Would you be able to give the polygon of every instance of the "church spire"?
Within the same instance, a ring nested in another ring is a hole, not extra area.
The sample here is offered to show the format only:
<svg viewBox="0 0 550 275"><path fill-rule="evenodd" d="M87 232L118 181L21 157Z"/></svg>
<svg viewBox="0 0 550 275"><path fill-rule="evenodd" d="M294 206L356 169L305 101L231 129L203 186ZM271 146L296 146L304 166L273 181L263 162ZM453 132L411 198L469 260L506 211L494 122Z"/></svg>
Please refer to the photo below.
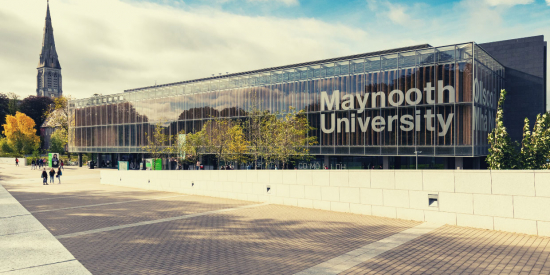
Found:
<svg viewBox="0 0 550 275"><path fill-rule="evenodd" d="M44 29L43 38L42 50L40 55L40 59L38 67L47 67L52 68L61 69L56 50L50 13L49 4L49 0L48 0L47 5L47 12L45 20L45 25Z"/></svg>
<svg viewBox="0 0 550 275"><path fill-rule="evenodd" d="M55 44L49 6L49 0L47 1L47 11L45 21L45 26L43 32L43 40L37 72L37 96L59 97L63 95L62 84L61 67L59 62Z"/></svg>
<svg viewBox="0 0 550 275"><path fill-rule="evenodd" d="M46 20L50 20L51 21L49 6L49 0L47 0L47 11Z"/></svg>

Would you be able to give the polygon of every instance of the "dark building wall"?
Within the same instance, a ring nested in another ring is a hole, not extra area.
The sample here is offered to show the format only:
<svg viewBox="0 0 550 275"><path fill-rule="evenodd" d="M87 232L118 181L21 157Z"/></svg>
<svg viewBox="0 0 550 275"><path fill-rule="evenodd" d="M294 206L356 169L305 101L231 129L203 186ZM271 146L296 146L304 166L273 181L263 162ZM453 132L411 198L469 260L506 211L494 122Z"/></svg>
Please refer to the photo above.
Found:
<svg viewBox="0 0 550 275"><path fill-rule="evenodd" d="M505 66L505 88L507 92L507 97L504 106L504 122L512 139L521 141L523 124L526 116L530 121L532 127L537 115L546 111L546 60L547 56L546 52L547 48L544 40L544 36L537 36L479 44L484 49L492 56Z"/></svg>

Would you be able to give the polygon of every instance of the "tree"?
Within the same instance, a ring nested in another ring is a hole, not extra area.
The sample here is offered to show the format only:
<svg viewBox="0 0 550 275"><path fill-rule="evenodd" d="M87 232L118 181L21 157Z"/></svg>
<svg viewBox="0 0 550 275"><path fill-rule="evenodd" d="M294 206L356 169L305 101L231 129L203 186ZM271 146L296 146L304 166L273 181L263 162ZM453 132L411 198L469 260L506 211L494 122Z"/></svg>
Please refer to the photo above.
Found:
<svg viewBox="0 0 550 275"><path fill-rule="evenodd" d="M62 130L58 136L59 141L55 141L62 144L64 149L69 140L69 124L72 123L71 125L74 126L74 116L70 117L69 115L68 102L71 98L70 96L68 97L61 96L54 99L52 105L51 103L49 107L43 116L47 125L56 129L55 131ZM73 121L69 121L70 118ZM70 159L70 152L69 157Z"/></svg>
<svg viewBox="0 0 550 275"><path fill-rule="evenodd" d="M490 143L489 153L486 160L489 166L489 169L497 170L506 169L514 169L518 167L517 158L517 153L515 147L510 138L504 125L503 118L503 106L506 94L506 90L501 90L500 99L499 97L496 119L496 126L491 132L488 137L489 145Z"/></svg>
<svg viewBox="0 0 550 275"><path fill-rule="evenodd" d="M250 142L246 140L244 133L243 128L241 124L235 124L229 129L228 133L230 137L229 142L227 147L229 152L228 156L228 160L237 162L237 169L239 164L246 163L249 159L247 155Z"/></svg>
<svg viewBox="0 0 550 275"><path fill-rule="evenodd" d="M12 148L8 143L7 138L0 138L0 150L2 153L3 154L9 154L13 153L13 149Z"/></svg>
<svg viewBox="0 0 550 275"><path fill-rule="evenodd" d="M5 123L6 116L9 114L9 98L4 94L0 94L0 125L6 124Z"/></svg>
<svg viewBox="0 0 550 275"><path fill-rule="evenodd" d="M273 151L276 160L282 163L283 168L286 168L291 159L303 159L309 157L309 150L307 146L316 144L317 140L315 136L308 136L308 133L314 128L310 126L304 111L302 110L297 112L295 108L291 107L289 112L283 116L274 123L275 135L275 142L274 140L275 147Z"/></svg>
<svg viewBox="0 0 550 275"><path fill-rule="evenodd" d="M204 126L205 130L210 131L211 140L208 145L208 151L212 152L216 155L218 167L219 169L221 160L225 162L227 158L228 149L231 137L228 131L234 126L233 121L226 119L215 119L207 122Z"/></svg>
<svg viewBox="0 0 550 275"><path fill-rule="evenodd" d="M149 153L154 160L161 158L164 155L171 154L173 151L173 147L169 146L170 140L171 142L172 137L163 133L165 127L163 127L161 123L157 123L154 128L152 136L145 132L145 138L147 142L147 145L142 147L143 150ZM152 168L154 170L154 164Z"/></svg>
<svg viewBox="0 0 550 275"><path fill-rule="evenodd" d="M533 159L535 164L532 169L550 169L550 164L547 162L550 158L550 113L546 113L541 115L539 114L537 117L532 135L533 142L531 142L534 155Z"/></svg>
<svg viewBox="0 0 550 275"><path fill-rule="evenodd" d="M9 93L8 96L9 100L8 105L8 114L11 115L15 115L18 110L19 112L19 97L17 94L13 93Z"/></svg>
<svg viewBox="0 0 550 275"><path fill-rule="evenodd" d="M17 111L15 116L8 115L6 118L6 124L3 125L4 131L2 132L6 137L7 143L17 155L21 155L30 153L38 148L40 144L40 138L35 134L36 132L34 128L36 123L29 117L23 113Z"/></svg>
<svg viewBox="0 0 550 275"><path fill-rule="evenodd" d="M46 118L45 114L46 114L50 107L50 105L54 104L54 100L52 98L48 97L29 96L23 100L20 105L20 111L33 119L35 123L35 130L38 131L44 122Z"/></svg>
<svg viewBox="0 0 550 275"><path fill-rule="evenodd" d="M271 155L269 150L269 146L273 146L272 124L276 121L276 116L266 111L261 111L254 105L248 112L249 117L246 121L244 131L245 131L249 141L249 153L252 157L255 164L255 168L258 167L258 159L263 158L269 160Z"/></svg>
<svg viewBox="0 0 550 275"><path fill-rule="evenodd" d="M45 118L50 118L52 124L63 129L68 133L69 124L68 117L69 119L68 102L72 97L67 97L61 96L54 99L52 104L50 104L44 115Z"/></svg>
<svg viewBox="0 0 550 275"><path fill-rule="evenodd" d="M195 133L191 133L185 134L184 130L179 133L185 135L185 141L176 143L178 147L177 152L187 161L193 164L200 160L200 156L206 152L207 143L208 143L206 136L206 131L204 126L202 130Z"/></svg>
<svg viewBox="0 0 550 275"><path fill-rule="evenodd" d="M547 169L547 160L550 156L550 118L547 112L542 115L538 114L532 133L529 129L529 120L526 118L524 123L522 145L521 143L521 149L518 157L519 169Z"/></svg>
<svg viewBox="0 0 550 275"><path fill-rule="evenodd" d="M550 113L538 114L532 132L529 126L530 122L528 118L524 119L523 136L521 145L516 142L513 143L509 137L505 127L503 125L503 105L507 91L502 90L498 105L496 120L496 126L488 137L490 146L487 162L489 165L489 169L550 169L550 165L547 160L550 159ZM519 152L516 148L520 148Z"/></svg>
<svg viewBox="0 0 550 275"><path fill-rule="evenodd" d="M61 128L56 130L55 131L51 136L50 141L50 146L49 151L52 152L57 152L61 154L65 154L65 146L67 143L67 132L65 129Z"/></svg>
<svg viewBox="0 0 550 275"><path fill-rule="evenodd" d="M524 122L523 133L523 137L520 152L518 156L518 167L516 168L523 169L529 169L534 165L533 161L533 153L531 143L532 135L531 137L531 132L529 130L529 119L525 118Z"/></svg>
<svg viewBox="0 0 550 275"><path fill-rule="evenodd" d="M266 169L270 165L278 160L279 153L278 151L280 143L278 141L281 126L278 118L279 114L269 114L265 115L262 119L260 132L259 136L260 140L260 155L264 161Z"/></svg>

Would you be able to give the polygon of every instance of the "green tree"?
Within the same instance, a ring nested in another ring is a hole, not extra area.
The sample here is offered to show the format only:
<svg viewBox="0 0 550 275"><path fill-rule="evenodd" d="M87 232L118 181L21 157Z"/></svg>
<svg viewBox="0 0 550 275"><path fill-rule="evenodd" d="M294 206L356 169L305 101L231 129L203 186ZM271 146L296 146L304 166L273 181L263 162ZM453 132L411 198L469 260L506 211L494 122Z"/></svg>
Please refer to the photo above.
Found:
<svg viewBox="0 0 550 275"><path fill-rule="evenodd" d="M172 138L172 136L164 134L164 128L161 123L157 123L154 128L152 136L145 132L145 137L147 144L141 148L149 153L154 160L160 159L163 156L172 154L174 148L169 144ZM152 168L154 170L154 164Z"/></svg>
<svg viewBox="0 0 550 275"><path fill-rule="evenodd" d="M70 96L68 97L61 96L54 99L52 105L51 103L43 116L45 119L46 124L50 127L54 127L56 130L63 130L62 134L60 134L58 138L63 138L63 140L59 140L59 142L63 143L63 146L69 142L69 135L70 133L69 128L70 122L73 127L74 125L74 116L69 116L68 102L71 98ZM70 152L68 152L69 157L70 159ZM73 121L69 121L70 118ZM72 137L74 140L74 135Z"/></svg>
<svg viewBox="0 0 550 275"><path fill-rule="evenodd" d="M234 122L229 119L215 119L207 122L204 126L209 133L210 138L210 142L208 144L208 151L214 153L217 159L218 170L220 167L220 161L226 162L228 159L228 148L230 143L231 137L229 130L234 126Z"/></svg>
<svg viewBox="0 0 550 275"><path fill-rule="evenodd" d="M49 151L52 152L57 152L61 154L65 154L65 146L67 143L67 133L65 129L61 128L55 131L51 136L50 141L50 146Z"/></svg>
<svg viewBox="0 0 550 275"><path fill-rule="evenodd" d="M503 106L506 94L506 90L501 90L496 117L496 125L487 138L490 145L489 152L486 160L489 166L489 169L497 170L506 169L513 169L518 168L518 162L516 149L509 136L503 122Z"/></svg>
<svg viewBox="0 0 550 275"><path fill-rule="evenodd" d="M518 158L519 160L519 169L547 169L547 160L550 156L550 118L547 112L542 115L538 115L532 132L529 129L529 120L526 118L524 123L523 136L520 153Z"/></svg>
<svg viewBox="0 0 550 275"><path fill-rule="evenodd" d="M269 133L273 130L271 126L276 120L275 115L270 113L267 111L261 111L254 105L248 112L248 119L246 120L244 130L249 142L249 153L254 161L256 167L258 167L258 160L261 158L267 159L269 155L269 147L274 144L270 141L273 136Z"/></svg>
<svg viewBox="0 0 550 275"><path fill-rule="evenodd" d="M2 156L9 156L12 152L13 154L13 148L9 145L8 140L7 138L0 138L0 150L2 154Z"/></svg>
<svg viewBox="0 0 550 275"><path fill-rule="evenodd" d="M189 133L185 134L184 130L179 133L185 135L185 139L181 142L176 142L177 146L176 151L179 155L183 157L184 161L191 164L194 164L199 161L201 156L205 153L208 142L205 127L196 133Z"/></svg>
<svg viewBox="0 0 550 275"><path fill-rule="evenodd" d="M541 115L539 114L537 117L532 135L534 141L532 142L533 146L534 153L534 161L536 165L534 169L550 169L550 164L547 162L550 158L550 113L545 113Z"/></svg>
<svg viewBox="0 0 550 275"><path fill-rule="evenodd" d="M533 149L531 144L532 138L531 133L529 129L529 119L525 118L524 122L523 133L523 137L520 152L518 156L518 162L517 169L532 169L534 164L533 153Z"/></svg>
<svg viewBox="0 0 550 275"><path fill-rule="evenodd" d="M19 101L20 103L19 97L17 94L13 93L9 93L8 96L9 100L8 105L8 114L14 116L15 116L17 111L19 111Z"/></svg>
<svg viewBox="0 0 550 275"><path fill-rule="evenodd" d="M9 113L9 105L10 99L4 94L0 94L0 125L1 125L5 124L6 116L11 113Z"/></svg>
<svg viewBox="0 0 550 275"><path fill-rule="evenodd" d="M239 165L247 162L249 158L247 154L248 154L248 150L250 143L245 137L244 131L242 126L239 122L230 128L228 132L230 137L227 148L228 148L228 160L233 161L237 163L237 169Z"/></svg>
<svg viewBox="0 0 550 275"><path fill-rule="evenodd" d="M274 135L275 139L273 152L276 160L282 163L282 167L286 168L291 159L299 160L309 157L309 152L308 145L312 145L317 144L317 140L315 136L308 136L308 133L315 128L310 126L306 116L304 110L297 112L295 108L291 107L289 112L276 121L273 128L275 131Z"/></svg>
<svg viewBox="0 0 550 275"><path fill-rule="evenodd" d="M42 116L47 119L51 120L51 124L65 130L68 134L69 130L69 120L68 122L69 116L68 103L71 99L70 95L69 97L60 96L60 97L53 99L53 103L49 104L47 109Z"/></svg>
<svg viewBox="0 0 550 275"><path fill-rule="evenodd" d="M264 161L266 168L278 161L280 155L279 148L280 144L279 140L281 131L281 124L278 118L281 114L268 114L264 116L262 120L259 138L260 138L260 155Z"/></svg>

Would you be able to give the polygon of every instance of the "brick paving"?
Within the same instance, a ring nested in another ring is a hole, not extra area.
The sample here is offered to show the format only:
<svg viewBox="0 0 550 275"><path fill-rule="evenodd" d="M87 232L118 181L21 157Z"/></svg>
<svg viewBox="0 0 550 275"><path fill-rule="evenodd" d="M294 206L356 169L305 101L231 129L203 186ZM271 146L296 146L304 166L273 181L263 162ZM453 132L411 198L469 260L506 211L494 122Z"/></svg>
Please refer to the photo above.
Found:
<svg viewBox="0 0 550 275"><path fill-rule="evenodd" d="M233 211L229 213L209 215L186 220L143 226L60 240L78 260L94 274L115 267L118 274L222 274L292 274L367 244L390 236L417 223L403 221L336 213L273 205ZM125 261L125 265L116 265L121 261ZM131 250L131 257L126 256ZM113 239L120 240L115 243Z"/></svg>
<svg viewBox="0 0 550 275"><path fill-rule="evenodd" d="M369 244L391 236L420 224L416 222L276 205L262 205L256 207L203 215L186 219L135 226L109 231L58 239L92 274L293 274ZM62 185L43 186L36 176L36 182L18 180L22 178L34 178L38 173L25 168L7 169L5 165L0 165L0 179L3 186L30 211L54 210L32 214L55 236L141 222L256 204L251 202L136 189L98 184L97 170L78 168L66 169ZM379 255L340 274L550 274L550 238L450 226L445 226ZM73 209L55 210L67 207L82 207ZM91 204L118 203L95 206Z"/></svg>
<svg viewBox="0 0 550 275"><path fill-rule="evenodd" d="M550 274L550 238L494 231L453 226L444 226L431 233L427 234L354 267L340 274L461 274Z"/></svg>
<svg viewBox="0 0 550 275"><path fill-rule="evenodd" d="M134 202L123 204L108 205L86 208L81 208L49 212L32 213L38 220L55 235L61 235L106 227L115 226L165 218L235 207L243 205L250 204L250 202L237 201L211 198L207 197L190 196L188 197L175 197L167 199L162 199ZM180 195L182 194L167 193L173 195Z"/></svg>

